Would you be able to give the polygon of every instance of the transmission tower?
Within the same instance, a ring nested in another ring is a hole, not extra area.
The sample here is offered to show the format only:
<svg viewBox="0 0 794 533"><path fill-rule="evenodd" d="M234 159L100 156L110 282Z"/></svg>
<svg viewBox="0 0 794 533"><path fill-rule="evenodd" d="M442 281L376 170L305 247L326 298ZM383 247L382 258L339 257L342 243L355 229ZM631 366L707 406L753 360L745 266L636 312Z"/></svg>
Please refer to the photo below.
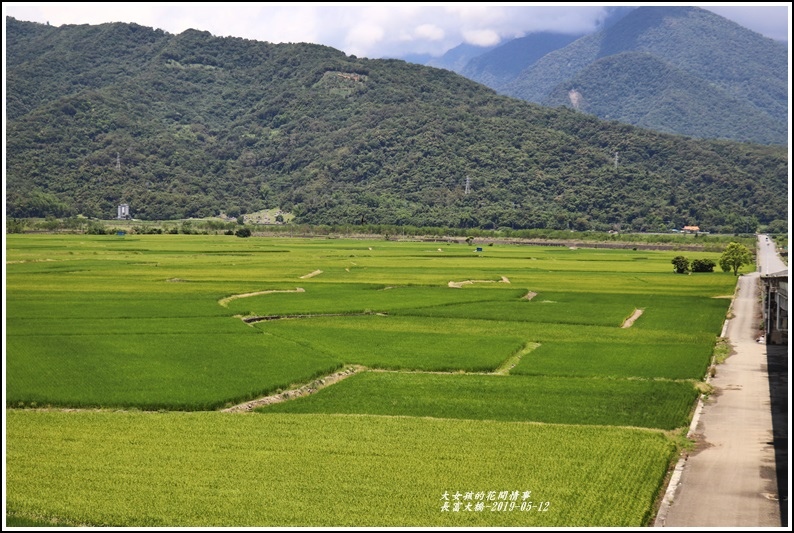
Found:
<svg viewBox="0 0 794 533"><path fill-rule="evenodd" d="M465 186L465 195L468 195L470 192L470 179L467 175Z"/></svg>

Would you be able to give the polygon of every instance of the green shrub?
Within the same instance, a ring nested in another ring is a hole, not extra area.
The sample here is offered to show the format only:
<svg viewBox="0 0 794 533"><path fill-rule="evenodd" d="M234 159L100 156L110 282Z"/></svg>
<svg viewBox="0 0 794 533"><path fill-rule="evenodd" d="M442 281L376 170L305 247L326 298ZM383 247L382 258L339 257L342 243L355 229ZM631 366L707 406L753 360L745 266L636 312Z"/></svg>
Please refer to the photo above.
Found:
<svg viewBox="0 0 794 533"><path fill-rule="evenodd" d="M677 256L670 261L674 266L674 270L676 273L683 274L688 272L690 267L689 266L689 261L686 257L682 256Z"/></svg>
<svg viewBox="0 0 794 533"><path fill-rule="evenodd" d="M691 268L692 272L713 272L716 264L713 260L707 259L696 259L692 261Z"/></svg>

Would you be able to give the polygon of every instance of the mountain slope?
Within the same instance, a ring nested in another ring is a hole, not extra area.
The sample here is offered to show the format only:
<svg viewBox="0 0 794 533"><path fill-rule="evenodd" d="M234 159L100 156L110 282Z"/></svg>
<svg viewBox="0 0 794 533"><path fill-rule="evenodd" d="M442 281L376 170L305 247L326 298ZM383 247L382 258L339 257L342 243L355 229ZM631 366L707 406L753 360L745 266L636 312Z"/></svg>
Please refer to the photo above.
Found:
<svg viewBox="0 0 794 533"><path fill-rule="evenodd" d="M154 30L134 24L113 23L94 26L86 25L74 26L75 31L59 31L54 27L8 19L6 24L7 64L7 115L9 119L14 119L32 110L37 106L85 88L99 88L112 83L118 83L125 78L138 72L148 64L152 56L158 53L167 40L167 34L161 30Z"/></svg>
<svg viewBox="0 0 794 533"><path fill-rule="evenodd" d="M695 223L711 230L743 231L785 216L787 205L787 154L783 148L692 140L599 120L567 109L551 109L506 97L449 71L396 61L359 59L322 45L273 44L234 38L219 38L195 30L165 36L145 27L129 33L110 26L45 28L18 23L25 37L9 62L7 94L24 101L23 89L39 86L64 88L61 94L40 94L26 104L34 107L7 122L7 211L10 217L81 214L112 218L118 203L128 203L135 218L180 218L279 207L295 214L298 222L332 224L380 223L430 226L601 229L653 229ZM118 32L115 52L92 60L58 46L39 54L53 41L88 47L105 31ZM115 67L120 74L69 87L68 80ZM613 164L615 150L621 155L618 167Z"/></svg>
<svg viewBox="0 0 794 533"><path fill-rule="evenodd" d="M493 46L480 46L464 43L449 50L444 54L437 58L432 58L421 64L434 67L447 69L460 74L469 61L493 49Z"/></svg>
<svg viewBox="0 0 794 533"><path fill-rule="evenodd" d="M638 52L650 54L666 65L665 69L673 69L700 79L702 83L712 86L732 102L744 102L735 117L730 106L721 105L726 118L735 124L732 132L721 132L715 137L739 140L749 140L735 136L734 132L742 129L748 108L756 115L753 120L756 124L775 123L773 141L752 137L755 142L787 143L788 108L787 53L786 47L703 9L687 7L647 7L636 8L609 28L582 38L545 56L500 90L505 94L541 104L559 103L559 95L551 95L562 86L569 85L584 70L600 59L613 56L617 59L632 60L625 52ZM585 96L589 101L611 100L614 104L605 115L618 116L625 97L645 81L638 78L626 78L623 90L606 94ZM703 115L713 102L701 99L704 93L700 91L689 95L687 107ZM666 124L645 122L644 126L665 130L676 121L669 117ZM701 137L711 137L714 133L712 127L693 133ZM645 108L651 109L651 100L662 96L649 94ZM694 134L686 129L675 126L674 132ZM613 65L613 71L620 71L620 65ZM686 87L680 87L681 92L686 93Z"/></svg>
<svg viewBox="0 0 794 533"><path fill-rule="evenodd" d="M505 84L511 81L525 69L547 54L568 45L580 36L549 32L537 32L521 38L511 40L496 48L469 60L463 69L456 71L468 78L498 90Z"/></svg>
<svg viewBox="0 0 794 533"><path fill-rule="evenodd" d="M787 135L785 125L757 112L756 108L745 101L709 84L702 79L680 70L650 54L635 52L624 52L599 59L581 70L575 77L554 89L544 101L545 105L556 106L565 105L602 118L636 125L663 132L713 138L730 138L747 142L754 141L771 144ZM615 105L615 95L620 95L620 105Z"/></svg>
<svg viewBox="0 0 794 533"><path fill-rule="evenodd" d="M491 50L470 59L463 68L453 70L473 80L484 84L498 91L547 54L564 47L587 33L583 32L574 35L548 31L531 33L523 37L510 40ZM604 17L599 23L596 31L611 27L628 13L637 8L625 6L612 6L605 8Z"/></svg>

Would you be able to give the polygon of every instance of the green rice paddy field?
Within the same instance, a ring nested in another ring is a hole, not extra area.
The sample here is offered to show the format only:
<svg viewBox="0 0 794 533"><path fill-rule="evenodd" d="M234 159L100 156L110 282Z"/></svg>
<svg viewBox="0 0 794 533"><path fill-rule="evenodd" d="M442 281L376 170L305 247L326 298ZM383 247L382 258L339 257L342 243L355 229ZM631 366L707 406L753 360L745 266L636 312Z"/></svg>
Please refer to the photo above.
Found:
<svg viewBox="0 0 794 533"><path fill-rule="evenodd" d="M652 521L670 464L676 459L678 435L688 422L735 287L735 277L721 272L682 276L671 273L673 252L525 247L516 245L473 246L441 243L182 235L120 236L54 235L8 235L6 247L6 518L9 525L206 526L529 526L644 526ZM242 402L280 393L352 366L357 373L308 395L238 414L221 411ZM629 328L621 325L638 310L643 312ZM717 261L718 253L688 254Z"/></svg>

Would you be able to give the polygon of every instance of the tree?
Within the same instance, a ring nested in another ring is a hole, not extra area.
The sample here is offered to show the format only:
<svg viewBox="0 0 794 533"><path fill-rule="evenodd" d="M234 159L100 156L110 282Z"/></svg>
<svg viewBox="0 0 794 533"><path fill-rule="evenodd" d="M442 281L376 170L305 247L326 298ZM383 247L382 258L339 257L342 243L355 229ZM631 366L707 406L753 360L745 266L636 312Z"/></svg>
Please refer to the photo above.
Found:
<svg viewBox="0 0 794 533"><path fill-rule="evenodd" d="M696 259L692 261L691 268L693 272L713 272L716 265L716 263L710 259Z"/></svg>
<svg viewBox="0 0 794 533"><path fill-rule="evenodd" d="M670 261L674 266L674 272L681 274L687 273L689 270L689 261L686 257L682 256L677 256Z"/></svg>
<svg viewBox="0 0 794 533"><path fill-rule="evenodd" d="M788 224L787 220L781 219L777 219L772 221L767 225L766 232L773 234L784 234L788 232Z"/></svg>
<svg viewBox="0 0 794 533"><path fill-rule="evenodd" d="M24 219L19 219L13 218L7 221L6 230L7 233L23 233L27 223Z"/></svg>
<svg viewBox="0 0 794 533"><path fill-rule="evenodd" d="M734 275L737 275L740 268L745 265L749 265L753 263L753 255L747 247L739 243L731 242L724 251L719 262L721 267L724 272L733 271Z"/></svg>

